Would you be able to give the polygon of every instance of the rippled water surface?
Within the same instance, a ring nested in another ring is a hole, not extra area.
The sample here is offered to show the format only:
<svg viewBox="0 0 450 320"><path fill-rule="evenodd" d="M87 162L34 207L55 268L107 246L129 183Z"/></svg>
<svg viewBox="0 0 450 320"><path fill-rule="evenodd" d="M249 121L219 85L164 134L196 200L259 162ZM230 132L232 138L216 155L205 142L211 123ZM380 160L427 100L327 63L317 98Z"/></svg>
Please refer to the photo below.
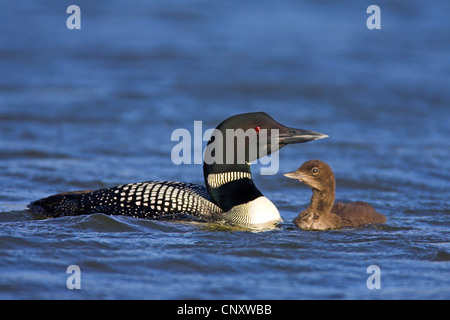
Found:
<svg viewBox="0 0 450 320"><path fill-rule="evenodd" d="M448 1L399 1L381 3L381 30L367 30L366 23L368 2L336 1L135 1L76 1L81 9L81 30L66 29L68 1L34 1L26 7L10 1L0 3L0 298L7 299L408 299L450 299L450 159L450 29ZM203 120L204 130L215 126L230 115L253 111L266 111L282 124L327 133L331 138L299 145L289 145L280 151L280 172L271 176L259 176L260 163L253 168L255 182L263 193L277 205L285 222L273 231L259 232L219 228L213 225L140 220L121 216L95 215L46 219L28 213L25 206L31 201L62 191L97 188L147 180L175 180L203 184L202 165L174 165L170 157L172 148L171 133L179 127L193 131L194 120ZM367 201L388 217L387 225L323 232L309 232L296 229L291 221L309 202L311 190L282 176L310 158L328 162L336 174L338 201ZM69 290L66 285L68 265L80 266L82 290ZM366 283L369 265L378 265L381 271L381 289L368 290Z"/></svg>

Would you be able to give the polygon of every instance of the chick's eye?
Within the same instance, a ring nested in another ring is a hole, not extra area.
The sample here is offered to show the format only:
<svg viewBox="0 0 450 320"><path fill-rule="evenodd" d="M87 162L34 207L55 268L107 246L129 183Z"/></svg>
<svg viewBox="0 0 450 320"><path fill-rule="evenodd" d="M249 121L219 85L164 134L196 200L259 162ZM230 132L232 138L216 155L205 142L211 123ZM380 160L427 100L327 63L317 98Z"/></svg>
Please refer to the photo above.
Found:
<svg viewBox="0 0 450 320"><path fill-rule="evenodd" d="M261 128L260 126L256 126L255 128L254 126L254 130L258 133L260 132Z"/></svg>
<svg viewBox="0 0 450 320"><path fill-rule="evenodd" d="M315 175L317 175L319 173L319 169L316 167L315 167L310 171Z"/></svg>

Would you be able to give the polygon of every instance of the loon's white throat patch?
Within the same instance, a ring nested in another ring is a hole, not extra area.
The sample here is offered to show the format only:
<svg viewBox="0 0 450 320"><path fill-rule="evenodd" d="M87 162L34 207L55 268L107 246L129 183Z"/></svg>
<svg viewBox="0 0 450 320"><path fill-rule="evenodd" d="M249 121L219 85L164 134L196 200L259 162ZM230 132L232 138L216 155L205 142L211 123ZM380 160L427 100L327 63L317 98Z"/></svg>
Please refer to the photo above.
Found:
<svg viewBox="0 0 450 320"><path fill-rule="evenodd" d="M219 173L215 174L213 173L208 175L207 180L208 185L213 188L218 188L227 183L237 180L245 178L247 178L251 179L251 174L247 172L227 172L223 173Z"/></svg>

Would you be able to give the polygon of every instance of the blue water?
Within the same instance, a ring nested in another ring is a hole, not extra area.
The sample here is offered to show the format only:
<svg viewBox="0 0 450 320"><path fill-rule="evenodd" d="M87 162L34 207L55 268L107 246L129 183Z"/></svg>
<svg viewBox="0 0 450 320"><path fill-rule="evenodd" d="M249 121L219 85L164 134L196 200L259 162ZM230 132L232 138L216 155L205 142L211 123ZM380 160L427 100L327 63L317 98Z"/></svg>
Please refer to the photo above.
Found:
<svg viewBox="0 0 450 320"><path fill-rule="evenodd" d="M450 299L450 26L448 1L384 1L377 3L381 9L381 30L368 30L366 25L368 1L192 1L66 1L0 2L0 299ZM232 114L263 110L283 124L329 134L328 139L286 147L280 151L280 171L274 176L258 176L259 164L253 168L255 184L278 207L285 222L273 231L224 230L207 224L159 222L99 214L85 216L43 219L26 212L28 202L62 191L98 188L148 180L175 180L203 184L202 165L174 165L170 157L172 148L171 133L179 127L192 131L195 119L203 121L204 130L213 127ZM320 159L330 164L337 177L337 200L369 202L389 219L385 226L318 232L297 230L291 222L309 203L311 190L281 175L310 159ZM67 9L72 3L81 7L81 30L66 29ZM66 288L67 266L78 265L81 271L81 290ZM366 284L368 265L379 265L381 288L370 290Z"/></svg>

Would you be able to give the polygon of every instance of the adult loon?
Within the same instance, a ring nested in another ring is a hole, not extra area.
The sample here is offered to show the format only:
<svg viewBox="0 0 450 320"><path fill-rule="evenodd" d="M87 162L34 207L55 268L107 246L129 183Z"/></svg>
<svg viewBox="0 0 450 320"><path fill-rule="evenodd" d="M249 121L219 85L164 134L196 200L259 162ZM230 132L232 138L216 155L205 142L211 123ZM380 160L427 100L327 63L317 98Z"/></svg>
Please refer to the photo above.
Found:
<svg viewBox="0 0 450 320"><path fill-rule="evenodd" d="M219 221L227 224L245 227L262 226L268 224L275 224L282 221L277 208L257 189L251 176L250 163L264 155L268 155L288 144L306 142L324 138L329 136L317 132L287 127L277 122L267 114L261 112L234 115L219 124L209 140L205 150L203 169L206 187L190 183L170 181L154 181L126 184L102 189L66 192L57 194L32 202L28 206L32 212L51 217L101 213L113 215L124 215L150 219L178 218L180 214L208 221ZM267 128L267 137L253 142L244 138L245 161L239 161L237 135L228 137L228 129L243 134L254 131L260 139L259 132ZM230 151L234 151L234 160L226 156Z"/></svg>
<svg viewBox="0 0 450 320"><path fill-rule="evenodd" d="M345 203L334 203L335 197L335 177L333 171L326 163L319 160L311 160L304 163L295 171L284 174L289 178L297 179L312 188L313 192L310 204L307 209L300 213L297 218L293 221L295 225L302 229L311 230L321 230L336 229L344 227L356 227L363 226L374 223L386 223L386 217L376 211L370 204L360 201Z"/></svg>

